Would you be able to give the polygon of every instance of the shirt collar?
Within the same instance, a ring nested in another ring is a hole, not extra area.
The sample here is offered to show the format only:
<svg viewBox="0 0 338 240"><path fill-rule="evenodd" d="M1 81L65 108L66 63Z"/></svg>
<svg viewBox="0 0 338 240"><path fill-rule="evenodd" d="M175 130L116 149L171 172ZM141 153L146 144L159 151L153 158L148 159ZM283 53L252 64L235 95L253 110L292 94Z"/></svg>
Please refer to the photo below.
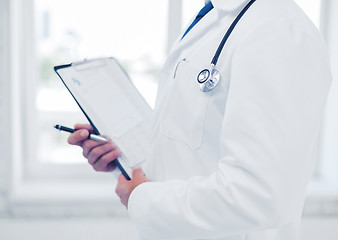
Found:
<svg viewBox="0 0 338 240"><path fill-rule="evenodd" d="M250 0L211 0L212 4L213 4L214 8L226 11L233 11L237 9L239 7L247 3Z"/></svg>

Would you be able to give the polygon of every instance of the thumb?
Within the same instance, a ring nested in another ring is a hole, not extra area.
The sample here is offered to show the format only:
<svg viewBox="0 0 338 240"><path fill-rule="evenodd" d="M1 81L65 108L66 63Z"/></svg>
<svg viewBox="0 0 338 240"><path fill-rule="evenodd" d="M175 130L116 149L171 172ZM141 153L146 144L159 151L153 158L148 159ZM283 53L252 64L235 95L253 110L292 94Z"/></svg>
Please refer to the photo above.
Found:
<svg viewBox="0 0 338 240"><path fill-rule="evenodd" d="M132 176L133 174L133 178L136 177L144 177L144 173L142 169L143 168L135 168L137 169L133 169Z"/></svg>
<svg viewBox="0 0 338 240"><path fill-rule="evenodd" d="M127 181L123 175L124 174L120 174L119 178L118 179L118 185L121 184L126 183L124 182L128 182Z"/></svg>

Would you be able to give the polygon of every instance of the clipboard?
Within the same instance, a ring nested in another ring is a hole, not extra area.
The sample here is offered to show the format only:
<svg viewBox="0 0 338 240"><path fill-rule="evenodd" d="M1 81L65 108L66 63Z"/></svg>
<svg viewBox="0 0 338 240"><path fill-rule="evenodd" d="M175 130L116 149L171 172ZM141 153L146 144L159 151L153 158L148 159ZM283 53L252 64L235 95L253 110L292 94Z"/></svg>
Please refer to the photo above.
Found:
<svg viewBox="0 0 338 240"><path fill-rule="evenodd" d="M132 169L143 163L147 158L149 146L149 133L152 110L115 58L110 57L82 61L53 67L55 71L78 105L92 127L95 134L107 136L118 146L122 153L122 155L114 161L126 179L130 180L132 176Z"/></svg>

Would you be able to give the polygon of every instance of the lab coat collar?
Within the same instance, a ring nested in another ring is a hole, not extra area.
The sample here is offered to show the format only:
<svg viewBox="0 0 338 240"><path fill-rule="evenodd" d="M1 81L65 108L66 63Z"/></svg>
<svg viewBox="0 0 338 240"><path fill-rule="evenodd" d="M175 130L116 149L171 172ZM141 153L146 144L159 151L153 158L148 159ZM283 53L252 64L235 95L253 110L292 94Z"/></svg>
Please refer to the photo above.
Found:
<svg viewBox="0 0 338 240"><path fill-rule="evenodd" d="M172 66L173 60L179 57L180 52L187 44L191 44L193 40L194 42L200 38L197 36L202 36L210 27L213 22L215 25L222 15L219 10L228 12L224 14L228 14L230 12L235 15L239 13L239 9L244 7L250 0L211 0L214 7L211 11L204 16L190 31L182 40L181 38L182 36L179 37L173 45L173 47L170 52L170 55L167 60L162 70L164 71Z"/></svg>
<svg viewBox="0 0 338 240"><path fill-rule="evenodd" d="M237 9L239 7L249 2L249 0L211 0L212 4L213 4L214 8L226 11L233 11Z"/></svg>
<svg viewBox="0 0 338 240"><path fill-rule="evenodd" d="M215 10L214 10L213 9L202 18L190 31L183 39L179 40L182 43L186 42L187 40L192 39L197 35L195 34L199 34L201 29L206 29L207 26L212 22L213 22L217 21L220 17L220 15L218 11L214 11L217 10L231 12L234 14L240 11L238 9L242 8L251 0L210 0L213 4ZM177 45L181 46L183 45L179 44Z"/></svg>

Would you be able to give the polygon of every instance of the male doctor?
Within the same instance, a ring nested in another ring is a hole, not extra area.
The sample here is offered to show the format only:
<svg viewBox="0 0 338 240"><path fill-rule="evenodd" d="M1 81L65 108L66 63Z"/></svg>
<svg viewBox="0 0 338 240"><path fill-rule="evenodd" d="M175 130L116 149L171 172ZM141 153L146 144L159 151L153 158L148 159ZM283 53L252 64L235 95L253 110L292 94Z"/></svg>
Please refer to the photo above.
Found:
<svg viewBox="0 0 338 240"><path fill-rule="evenodd" d="M141 239L196 239L253 240L299 240L299 228L307 184L311 176L316 160L320 126L331 79L328 59L324 42L318 31L293 0L258 0L252 4L234 29L220 55L216 67L221 77L217 86L207 92L202 92L197 77L201 70L210 67L210 63L225 33L233 21L250 0L211 0L201 11L196 20L178 39L161 73L151 137L150 157L143 169L133 170L133 180L127 182L121 174L116 190L123 204L127 206L131 219L139 229ZM114 167L113 160L121 154L111 141L104 144L85 139L91 130L91 126L78 124L76 132L69 137L69 143L82 146L84 155L96 171L110 171Z"/></svg>

